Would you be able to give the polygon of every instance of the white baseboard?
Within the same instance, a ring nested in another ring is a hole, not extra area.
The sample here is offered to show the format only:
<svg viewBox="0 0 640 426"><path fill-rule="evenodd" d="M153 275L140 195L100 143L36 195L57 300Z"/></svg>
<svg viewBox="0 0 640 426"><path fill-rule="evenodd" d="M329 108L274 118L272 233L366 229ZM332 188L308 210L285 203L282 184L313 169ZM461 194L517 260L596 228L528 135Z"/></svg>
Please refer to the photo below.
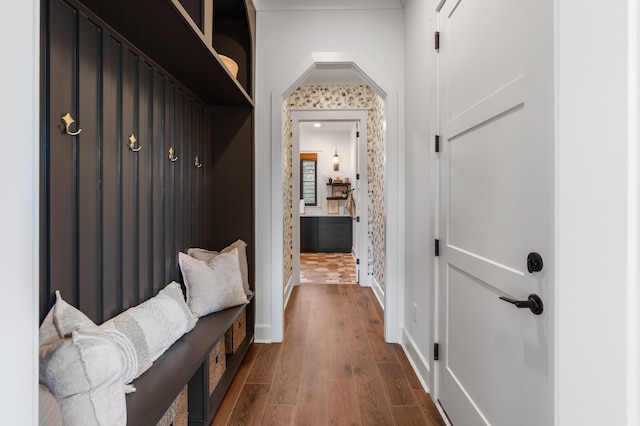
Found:
<svg viewBox="0 0 640 426"><path fill-rule="evenodd" d="M402 330L402 339L401 346L420 382L426 392L431 395L431 392L427 384L427 378L431 371L429 363L422 352L420 351L411 335L404 327ZM439 401L434 401L437 409L443 421L446 426L452 426Z"/></svg>
<svg viewBox="0 0 640 426"><path fill-rule="evenodd" d="M426 393L431 393L427 384L429 375L431 374L431 369L428 361L417 346L414 340L408 331L404 327L402 330L402 340L401 345L407 357L424 389Z"/></svg>
<svg viewBox="0 0 640 426"><path fill-rule="evenodd" d="M370 276L371 287L379 302L383 309L384 311L384 291L379 284L373 275Z"/></svg>
<svg viewBox="0 0 640 426"><path fill-rule="evenodd" d="M254 343L272 343L271 334L271 325L265 324L255 324L255 330Z"/></svg>
<svg viewBox="0 0 640 426"><path fill-rule="evenodd" d="M284 298L285 302L284 303L284 309L286 309L287 305L293 289L293 277L290 277L284 290Z"/></svg>

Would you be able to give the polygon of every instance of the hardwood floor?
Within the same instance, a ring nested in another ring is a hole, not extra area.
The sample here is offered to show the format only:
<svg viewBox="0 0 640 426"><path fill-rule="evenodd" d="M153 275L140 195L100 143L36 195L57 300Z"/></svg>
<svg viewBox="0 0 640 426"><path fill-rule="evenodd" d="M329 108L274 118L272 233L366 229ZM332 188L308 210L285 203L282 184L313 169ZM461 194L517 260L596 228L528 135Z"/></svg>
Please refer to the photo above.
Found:
<svg viewBox="0 0 640 426"><path fill-rule="evenodd" d="M403 425L445 426L429 395L425 393L400 346L385 343L383 337L383 313L371 289L349 284L318 285L314 284L302 284L294 288L285 315L285 336L283 344L254 344L250 350L211 425Z"/></svg>

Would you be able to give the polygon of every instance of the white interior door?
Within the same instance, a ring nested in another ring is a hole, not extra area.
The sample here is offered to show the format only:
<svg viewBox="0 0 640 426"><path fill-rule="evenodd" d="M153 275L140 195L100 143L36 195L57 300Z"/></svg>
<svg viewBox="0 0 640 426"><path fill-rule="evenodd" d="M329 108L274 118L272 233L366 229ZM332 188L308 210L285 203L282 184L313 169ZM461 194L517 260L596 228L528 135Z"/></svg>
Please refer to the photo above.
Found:
<svg viewBox="0 0 640 426"><path fill-rule="evenodd" d="M439 14L440 40L439 69L441 157L440 292L440 323L439 400L454 425L551 425L553 416L553 290L552 286L553 196L553 1L507 0L446 0ZM518 308L498 297L527 301L531 294L539 295L544 305L544 311L538 316L527 308ZM526 267L529 252L539 253L543 260L543 270L530 273Z"/></svg>

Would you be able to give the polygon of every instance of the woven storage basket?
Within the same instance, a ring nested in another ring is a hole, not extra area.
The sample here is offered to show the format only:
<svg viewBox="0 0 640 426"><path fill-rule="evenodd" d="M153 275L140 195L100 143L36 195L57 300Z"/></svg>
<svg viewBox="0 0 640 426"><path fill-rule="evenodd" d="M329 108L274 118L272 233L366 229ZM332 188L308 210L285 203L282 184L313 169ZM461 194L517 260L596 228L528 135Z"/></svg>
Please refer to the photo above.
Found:
<svg viewBox="0 0 640 426"><path fill-rule="evenodd" d="M227 354L232 354L236 352L240 345L244 340L246 336L246 307L233 324L231 328L226 332L225 337L225 345Z"/></svg>
<svg viewBox="0 0 640 426"><path fill-rule="evenodd" d="M180 393L172 403L156 426L188 426L188 385L185 386Z"/></svg>
<svg viewBox="0 0 640 426"><path fill-rule="evenodd" d="M188 426L188 385L185 385L179 396L179 400L176 412L176 416L172 426Z"/></svg>
<svg viewBox="0 0 640 426"><path fill-rule="evenodd" d="M211 396L223 375L226 369L225 341L220 339L213 349L209 354L209 395Z"/></svg>
<svg viewBox="0 0 640 426"><path fill-rule="evenodd" d="M224 55L219 55L220 58L224 64L234 77L235 78L237 78L238 71L239 67L237 63L232 59Z"/></svg>

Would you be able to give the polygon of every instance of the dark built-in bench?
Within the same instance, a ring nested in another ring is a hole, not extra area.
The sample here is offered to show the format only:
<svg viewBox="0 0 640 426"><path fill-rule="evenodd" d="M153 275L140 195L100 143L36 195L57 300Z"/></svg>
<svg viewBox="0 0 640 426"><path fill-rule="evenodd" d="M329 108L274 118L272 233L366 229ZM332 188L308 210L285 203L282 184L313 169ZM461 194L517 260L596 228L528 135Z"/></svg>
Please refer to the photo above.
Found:
<svg viewBox="0 0 640 426"><path fill-rule="evenodd" d="M188 385L188 397L189 425L209 425L220 405L230 385L254 339L253 330L247 330L246 338L235 353L227 356L225 373L211 395L209 388L209 354L220 339L224 339L225 334L246 307L248 316L254 313L253 295L249 304L229 308L200 318L193 330L183 336L166 351L146 372L133 382L136 392L127 395L127 424L136 426L156 425L187 383Z"/></svg>

